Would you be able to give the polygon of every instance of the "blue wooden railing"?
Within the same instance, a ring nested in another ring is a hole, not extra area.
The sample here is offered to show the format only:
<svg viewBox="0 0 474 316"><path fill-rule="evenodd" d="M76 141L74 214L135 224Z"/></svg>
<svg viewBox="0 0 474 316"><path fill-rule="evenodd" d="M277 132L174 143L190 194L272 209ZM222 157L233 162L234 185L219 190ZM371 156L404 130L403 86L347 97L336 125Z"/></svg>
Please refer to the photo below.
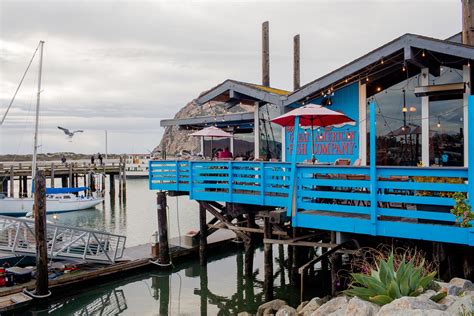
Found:
<svg viewBox="0 0 474 316"><path fill-rule="evenodd" d="M294 146L290 162L187 161L150 161L149 172L149 185L151 190L170 190L187 192L191 199L251 204L286 208L294 226L344 232L455 243L474 246L474 229L459 227L449 210L455 204L452 195L455 191L465 193L474 201L474 146L469 146L467 161L470 168L418 167L383 167L372 164L367 167L305 165L296 163L296 146ZM370 133L370 161L376 162L376 146L375 133ZM375 103L370 101L370 131L376 131ZM474 104L474 96L469 96L468 119L471 127L474 120L474 110L469 110ZM469 127L467 133L470 140L474 140L474 128ZM299 117L295 121L295 135L299 128Z"/></svg>
<svg viewBox="0 0 474 316"><path fill-rule="evenodd" d="M151 190L166 190L187 192L191 199L200 200L240 203L287 208L294 226L384 236L449 242L474 245L471 229L458 227L449 209L455 204L451 193L468 191L467 179L468 173L467 168L375 167L375 177L371 177L370 167L296 165L295 176L296 182L292 180L292 163L275 162L198 161L175 161L151 161L149 184ZM293 189L295 193L294 207L290 206Z"/></svg>

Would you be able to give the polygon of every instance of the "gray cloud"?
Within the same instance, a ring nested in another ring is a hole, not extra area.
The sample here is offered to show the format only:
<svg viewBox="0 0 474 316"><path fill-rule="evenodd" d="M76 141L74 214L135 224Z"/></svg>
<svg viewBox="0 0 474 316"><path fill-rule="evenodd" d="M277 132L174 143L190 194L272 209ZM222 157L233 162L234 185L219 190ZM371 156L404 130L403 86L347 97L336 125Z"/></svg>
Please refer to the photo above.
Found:
<svg viewBox="0 0 474 316"><path fill-rule="evenodd" d="M111 131L110 150L121 152L154 147L162 136L159 119L172 117L179 109L201 92L228 78L260 83L260 28L263 21L270 20L271 80L273 86L291 90L292 48L292 36L300 32L302 45L302 82L308 82L407 32L445 38L459 31L461 24L461 6L458 0L434 1L161 1L19 1L2 0L0 4L0 114L3 114L34 48L40 39L45 40L44 79L42 99L42 142L44 151L70 150L73 145L79 152L94 152L103 148L102 139L105 128ZM36 68L32 69L5 125L1 129L0 152L30 152L32 113L36 80ZM87 129L86 133L72 143L66 142L54 127L62 124ZM19 146L20 133L25 141Z"/></svg>

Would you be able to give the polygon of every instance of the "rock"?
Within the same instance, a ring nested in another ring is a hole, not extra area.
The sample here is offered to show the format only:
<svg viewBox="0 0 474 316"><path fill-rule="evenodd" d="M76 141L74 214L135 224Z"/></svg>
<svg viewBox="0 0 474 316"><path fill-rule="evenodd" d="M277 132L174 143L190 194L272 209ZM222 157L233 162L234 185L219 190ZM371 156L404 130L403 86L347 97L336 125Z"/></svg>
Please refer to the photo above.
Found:
<svg viewBox="0 0 474 316"><path fill-rule="evenodd" d="M448 295L460 295L462 292L474 290L474 286L472 282L471 281L459 278L454 278L448 283L447 287L447 291Z"/></svg>
<svg viewBox="0 0 474 316"><path fill-rule="evenodd" d="M349 302L346 310L345 315L350 316L375 316L380 309L380 306L377 305L373 303L360 299L357 297L353 297Z"/></svg>
<svg viewBox="0 0 474 316"><path fill-rule="evenodd" d="M302 312L300 311L307 305L309 301L305 301L301 303L300 303L297 308L296 310L298 314Z"/></svg>
<svg viewBox="0 0 474 316"><path fill-rule="evenodd" d="M316 297L312 299L299 311L299 315L307 316L311 314L311 313L315 311L322 305L328 301L328 299L326 298L322 298Z"/></svg>
<svg viewBox="0 0 474 316"><path fill-rule="evenodd" d="M418 296L420 297L424 297L429 299L431 297L436 294L436 291L432 290L428 290L423 293Z"/></svg>
<svg viewBox="0 0 474 316"><path fill-rule="evenodd" d="M455 300L446 310L450 315L470 315L474 312L474 308L473 304L474 302L473 298L474 298L472 295L464 295L466 296L459 297L455 297L454 296Z"/></svg>
<svg viewBox="0 0 474 316"><path fill-rule="evenodd" d="M341 296L330 300L326 303L321 306L315 311L310 314L312 316L324 316L329 315L334 316L345 315L349 300L346 296Z"/></svg>
<svg viewBox="0 0 474 316"><path fill-rule="evenodd" d="M296 311L293 307L286 305L282 307L281 307L276 314L276 316L297 316L297 312Z"/></svg>
<svg viewBox="0 0 474 316"><path fill-rule="evenodd" d="M275 300L270 301L263 304L259 306L257 312L257 316L260 316L272 314L276 313L279 309L288 304L284 301L279 299L275 299Z"/></svg>
<svg viewBox="0 0 474 316"><path fill-rule="evenodd" d="M439 301L438 304L444 305L444 306L448 307L452 305L456 300L458 297L450 295L448 295Z"/></svg>
<svg viewBox="0 0 474 316"><path fill-rule="evenodd" d="M377 315L378 316L404 316L427 315L425 316L432 315L448 315L450 314L443 311L447 308L440 304L435 303L428 298L421 296L416 297L403 297L395 300L388 304L382 306Z"/></svg>

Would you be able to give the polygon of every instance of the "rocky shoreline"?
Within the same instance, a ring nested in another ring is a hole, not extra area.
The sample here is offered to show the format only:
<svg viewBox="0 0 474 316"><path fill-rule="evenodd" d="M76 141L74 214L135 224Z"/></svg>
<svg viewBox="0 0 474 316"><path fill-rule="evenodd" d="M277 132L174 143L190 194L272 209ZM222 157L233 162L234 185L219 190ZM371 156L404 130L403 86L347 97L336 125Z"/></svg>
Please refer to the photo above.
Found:
<svg viewBox="0 0 474 316"><path fill-rule="evenodd" d="M258 308L257 316L271 315L282 316L321 316L325 315L332 316L437 316L460 315L473 315L474 311L474 285L471 281L459 278L454 278L448 283L433 281L430 289L416 297L402 297L382 306L363 300L357 297L350 297L343 295L331 299L316 297L309 301L303 302L296 308L287 305L285 301L277 299L263 304ZM446 296L437 302L435 302L430 298L438 293L446 293ZM245 313L239 313L240 316L253 314Z"/></svg>

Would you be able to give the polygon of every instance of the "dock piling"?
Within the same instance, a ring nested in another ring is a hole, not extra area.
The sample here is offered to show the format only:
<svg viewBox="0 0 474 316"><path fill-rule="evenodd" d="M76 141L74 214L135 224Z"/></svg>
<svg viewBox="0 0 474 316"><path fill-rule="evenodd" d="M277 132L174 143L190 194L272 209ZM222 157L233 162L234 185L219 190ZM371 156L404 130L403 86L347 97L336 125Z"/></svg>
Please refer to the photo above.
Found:
<svg viewBox="0 0 474 316"><path fill-rule="evenodd" d="M10 186L10 197L14 198L14 169L13 164L10 168L10 184L9 182Z"/></svg>
<svg viewBox="0 0 474 316"><path fill-rule="evenodd" d="M71 162L69 165L69 187L72 188L74 187L73 169L73 166Z"/></svg>
<svg viewBox="0 0 474 316"><path fill-rule="evenodd" d="M248 278L252 277L253 273L254 242L253 238L252 233L248 232L249 238L249 240L245 242L244 247L245 256L244 261L244 273L246 278ZM255 228L255 213L251 212L250 211L247 215L247 228Z"/></svg>
<svg viewBox="0 0 474 316"><path fill-rule="evenodd" d="M38 170L35 177L34 200L34 207L33 207L35 223L36 251L36 266L37 270L36 275L36 289L35 294L40 296L48 294L48 271L47 248L45 235L46 229L46 188L44 171Z"/></svg>
<svg viewBox="0 0 474 316"><path fill-rule="evenodd" d="M158 263L165 266L170 264L170 258L168 241L167 220L166 208L167 206L167 201L165 192L157 192L157 211L158 221L159 243L159 250Z"/></svg>
<svg viewBox="0 0 474 316"><path fill-rule="evenodd" d="M271 301L273 298L273 260L272 243L264 243L264 289L265 301ZM264 239L272 239L272 225L268 216L264 218Z"/></svg>
<svg viewBox="0 0 474 316"><path fill-rule="evenodd" d="M55 168L54 163L51 163L50 180L51 183L50 184L51 188L54 188L55 186Z"/></svg>
<svg viewBox="0 0 474 316"><path fill-rule="evenodd" d="M199 201L199 221L200 225L199 244L199 251L200 265L203 266L207 264L207 254L206 250L207 246L207 238L208 228L206 218L206 208Z"/></svg>

